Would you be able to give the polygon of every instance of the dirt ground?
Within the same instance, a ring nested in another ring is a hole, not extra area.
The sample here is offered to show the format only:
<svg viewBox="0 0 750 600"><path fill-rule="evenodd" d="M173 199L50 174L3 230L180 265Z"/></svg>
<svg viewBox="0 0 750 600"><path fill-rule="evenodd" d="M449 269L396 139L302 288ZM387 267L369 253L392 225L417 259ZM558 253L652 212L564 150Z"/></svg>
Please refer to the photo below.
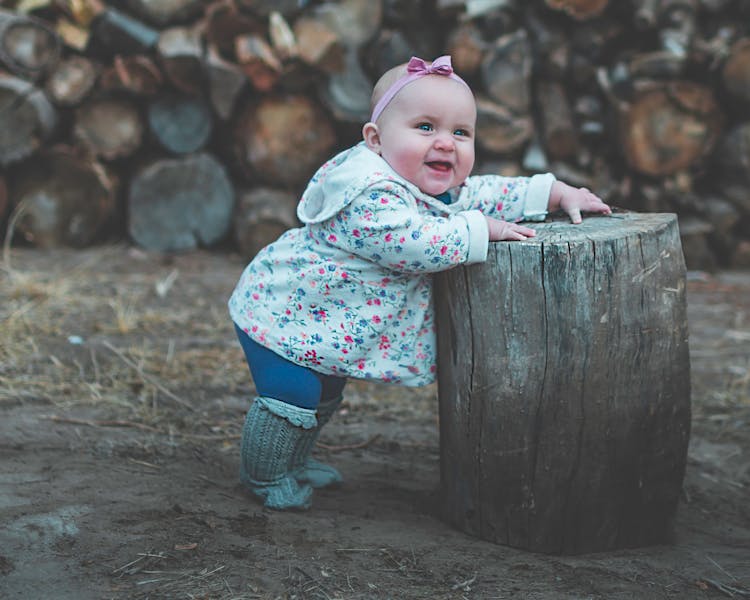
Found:
<svg viewBox="0 0 750 600"><path fill-rule="evenodd" d="M572 557L539 555L474 539L446 525L439 517L439 446L435 387L416 390L350 382L344 406L324 431L317 454L343 471L346 481L339 489L317 491L310 512L278 513L264 509L238 485L238 436L253 388L227 316L224 304L244 264L238 255L198 252L171 257L149 255L125 246L107 246L83 251L16 249L5 255L0 272L0 597L29 599L182 598L243 599L259 598L340 599L681 599L750 598L750 273L688 273L693 391L693 427L686 478L673 544Z"/></svg>

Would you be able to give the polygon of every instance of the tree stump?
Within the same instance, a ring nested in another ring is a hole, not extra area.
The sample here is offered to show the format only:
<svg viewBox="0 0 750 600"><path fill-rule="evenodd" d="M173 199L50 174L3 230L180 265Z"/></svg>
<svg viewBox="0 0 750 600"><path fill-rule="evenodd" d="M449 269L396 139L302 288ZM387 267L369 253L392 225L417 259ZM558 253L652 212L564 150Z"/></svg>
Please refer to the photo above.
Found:
<svg viewBox="0 0 750 600"><path fill-rule="evenodd" d="M618 213L610 217L590 217L578 226L560 221L528 225L537 230L537 237L525 242L491 243L487 263L445 271L437 279L436 302L438 330L441 469L446 519L465 532L493 542L544 553L575 554L668 542L685 471L691 417L684 261L675 214Z"/></svg>

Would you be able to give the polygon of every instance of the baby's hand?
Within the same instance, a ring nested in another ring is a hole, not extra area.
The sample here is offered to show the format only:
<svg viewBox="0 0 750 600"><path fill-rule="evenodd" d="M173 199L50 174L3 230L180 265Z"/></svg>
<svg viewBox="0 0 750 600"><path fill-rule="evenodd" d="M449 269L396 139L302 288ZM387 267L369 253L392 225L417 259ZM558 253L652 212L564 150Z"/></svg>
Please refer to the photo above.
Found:
<svg viewBox="0 0 750 600"><path fill-rule="evenodd" d="M605 214L611 214L611 208L598 197L586 188L575 188L560 181L554 181L550 195L550 210L553 211L559 209L563 210L570 218L572 223L577 224L582 222L581 212L587 212Z"/></svg>
<svg viewBox="0 0 750 600"><path fill-rule="evenodd" d="M489 231L489 241L518 241L527 239L536 235L535 230L521 225L500 220L485 215Z"/></svg>

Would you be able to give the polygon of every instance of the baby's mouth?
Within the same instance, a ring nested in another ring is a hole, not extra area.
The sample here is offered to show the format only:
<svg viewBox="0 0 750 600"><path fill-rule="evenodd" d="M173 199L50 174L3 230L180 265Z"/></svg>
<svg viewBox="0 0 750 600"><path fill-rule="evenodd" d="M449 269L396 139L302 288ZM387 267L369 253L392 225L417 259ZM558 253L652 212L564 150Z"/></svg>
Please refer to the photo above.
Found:
<svg viewBox="0 0 750 600"><path fill-rule="evenodd" d="M437 171L443 172L447 172L452 169L452 165L450 162L442 161L427 161L427 166Z"/></svg>

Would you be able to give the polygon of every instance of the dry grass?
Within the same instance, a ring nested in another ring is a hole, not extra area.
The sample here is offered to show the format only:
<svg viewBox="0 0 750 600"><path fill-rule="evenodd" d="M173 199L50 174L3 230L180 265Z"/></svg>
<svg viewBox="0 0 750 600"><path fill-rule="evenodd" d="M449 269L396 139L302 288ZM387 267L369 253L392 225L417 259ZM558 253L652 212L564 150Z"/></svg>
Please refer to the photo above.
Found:
<svg viewBox="0 0 750 600"><path fill-rule="evenodd" d="M175 409L183 413L195 412L213 389L229 395L251 386L243 359L235 344L224 308L225 290L206 290L200 276L182 276L179 269L165 268L152 257L130 256L127 247L114 246L91 250L45 252L37 250L5 251L0 285L0 403L46 402L63 411L83 405L105 408L114 414L152 424L174 417Z"/></svg>
<svg viewBox="0 0 750 600"><path fill-rule="evenodd" d="M217 270L217 261L230 260L203 252L166 257L151 255L123 246L106 246L82 250L6 249L0 275L0 404L47 403L58 418L77 418L80 411L96 409L100 419L84 421L92 426L107 422L129 423L171 436L180 435L198 439L234 439L242 422L236 412L255 391L226 311L226 301L235 282L231 268ZM413 390L350 380L343 411L408 421L437 413L436 386Z"/></svg>

